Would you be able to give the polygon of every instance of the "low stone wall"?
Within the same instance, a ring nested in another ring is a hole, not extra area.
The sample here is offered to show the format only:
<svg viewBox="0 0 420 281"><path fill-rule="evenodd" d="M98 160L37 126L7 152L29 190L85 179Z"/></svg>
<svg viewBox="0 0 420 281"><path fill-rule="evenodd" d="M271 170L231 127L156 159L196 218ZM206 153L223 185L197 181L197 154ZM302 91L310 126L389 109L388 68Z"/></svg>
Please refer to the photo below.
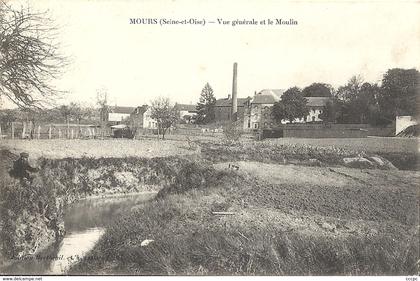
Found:
<svg viewBox="0 0 420 281"><path fill-rule="evenodd" d="M283 131L283 137L288 138L363 138L369 136L393 136L395 133L395 127L391 126L385 127L377 127L371 126L367 124L288 124L281 127Z"/></svg>

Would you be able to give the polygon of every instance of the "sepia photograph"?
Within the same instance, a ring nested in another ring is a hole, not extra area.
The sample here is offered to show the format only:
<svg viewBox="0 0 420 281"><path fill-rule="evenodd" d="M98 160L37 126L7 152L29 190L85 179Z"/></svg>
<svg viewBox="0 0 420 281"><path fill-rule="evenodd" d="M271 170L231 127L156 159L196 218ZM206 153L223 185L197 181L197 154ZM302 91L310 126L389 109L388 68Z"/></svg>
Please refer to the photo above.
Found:
<svg viewBox="0 0 420 281"><path fill-rule="evenodd" d="M314 1L236 0L229 1L191 0L0 0L0 273L2 280L18 281L67 278L90 279L96 276L128 278L168 277L288 277L357 279L362 277L417 281L420 273L419 241L420 167L420 1Z"/></svg>

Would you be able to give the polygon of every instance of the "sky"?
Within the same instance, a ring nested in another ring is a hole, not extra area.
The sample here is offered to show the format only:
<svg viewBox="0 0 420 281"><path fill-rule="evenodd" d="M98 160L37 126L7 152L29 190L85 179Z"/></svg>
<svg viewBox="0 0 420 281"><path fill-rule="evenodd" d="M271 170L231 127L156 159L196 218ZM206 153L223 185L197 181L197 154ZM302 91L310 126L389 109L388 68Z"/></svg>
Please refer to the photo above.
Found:
<svg viewBox="0 0 420 281"><path fill-rule="evenodd" d="M420 68L420 3L415 1L403 2L367 2L297 1L293 2L260 0L228 1L171 1L55 0L11 1L13 5L29 5L33 10L46 11L59 27L60 33L57 39L60 43L62 53L68 57L70 64L64 69L61 77L52 83L67 94L58 103L78 102L84 105L95 105L97 90L106 89L110 105L140 106L160 96L169 97L173 102L195 104L205 83L209 82L217 98L223 98L232 92L232 71L234 62L238 62L238 97L247 97L263 89L285 89L295 86L303 88L315 82L328 83L335 87L345 84L351 76L359 74L368 82L380 82L383 74L390 68ZM207 20L205 25L190 25L130 24L130 19L136 18L178 20L188 19ZM231 20L256 20L259 25L218 25L217 19ZM264 25L259 22L265 19L297 20L297 25Z"/></svg>

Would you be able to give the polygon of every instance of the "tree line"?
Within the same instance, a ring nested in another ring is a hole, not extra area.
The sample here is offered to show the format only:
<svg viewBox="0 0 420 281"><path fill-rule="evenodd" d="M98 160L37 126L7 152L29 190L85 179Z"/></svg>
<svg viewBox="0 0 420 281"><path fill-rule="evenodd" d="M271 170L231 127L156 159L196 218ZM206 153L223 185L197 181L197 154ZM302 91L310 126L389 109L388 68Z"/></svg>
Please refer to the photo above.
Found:
<svg viewBox="0 0 420 281"><path fill-rule="evenodd" d="M272 116L279 124L283 119L292 122L296 119L305 118L309 112L307 97L328 97L329 99L324 107L319 117L325 122L338 123L356 123L376 125L386 125L395 121L395 117L403 115L418 116L420 88L420 73L415 69L406 69L394 68L387 71L383 76L380 84L374 83L364 82L361 76L352 76L346 84L335 89L330 85L323 83L314 83L302 90L297 87L292 87L285 91L280 101L275 103L272 109Z"/></svg>
<svg viewBox="0 0 420 281"><path fill-rule="evenodd" d="M420 75L418 70L394 68L387 71L383 76L380 84L365 82L360 75L351 77L346 84L335 89L327 83L313 83L303 89L295 86L288 89L283 93L280 101L276 102L272 108L272 118L279 123L285 120L293 122L297 119L305 118L309 112L307 97L325 97L329 98L319 117L323 122L338 123L358 123L376 125L386 125L395 121L395 117L403 115L416 116L420 107L419 101L420 89ZM207 124L213 122L215 118L215 107L216 101L212 87L207 83L202 90L197 107L198 113L195 122L199 124Z"/></svg>
<svg viewBox="0 0 420 281"><path fill-rule="evenodd" d="M61 92L51 86L51 81L59 76L67 62L66 58L60 54L57 39L57 29L47 13L33 12L27 8L14 9L5 2L0 0L0 98L5 97L19 106L21 114L16 115L14 111L8 110L0 112L1 123L9 123L19 119L26 119L35 122L39 120L57 121L62 120L67 123L71 119L78 123L92 115L93 111L75 104L65 105L58 108L44 109L46 105L53 103ZM272 112L273 119L279 122L285 119L292 122L297 118L303 118L308 114L307 97L330 97L320 117L324 122L343 123L368 123L374 125L385 125L393 122L398 115L409 115L413 116L418 114L420 74L417 69L405 69L395 68L387 70L379 84L366 82L359 76L353 76L346 84L335 89L326 83L314 83L302 90L297 87L291 87L283 94L282 99L273 105ZM202 90L196 109L198 113L193 122L199 124L206 124L214 122L216 99L212 88L208 82ZM152 105L154 116L164 131L175 120L175 113L173 107L168 105L170 101L156 100Z"/></svg>

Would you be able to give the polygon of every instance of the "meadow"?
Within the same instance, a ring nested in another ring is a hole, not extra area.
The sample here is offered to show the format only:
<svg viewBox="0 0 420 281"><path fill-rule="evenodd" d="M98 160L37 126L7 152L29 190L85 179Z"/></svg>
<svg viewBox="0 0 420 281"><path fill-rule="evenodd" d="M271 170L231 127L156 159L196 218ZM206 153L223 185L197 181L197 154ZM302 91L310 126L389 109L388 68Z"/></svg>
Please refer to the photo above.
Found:
<svg viewBox="0 0 420 281"><path fill-rule="evenodd" d="M79 187L73 180L80 174L92 175L102 171L99 178L109 183L108 189L123 187L125 181L119 182L117 175L131 173L140 179L139 184L150 179L151 183L160 185L157 197L131 212L118 216L95 247L69 274L199 275L410 275L419 273L418 225L419 187L420 174L411 163L417 160L418 140L393 138L341 139L275 139L256 141L245 138L239 143L229 143L222 138L207 136L189 137L171 135L164 141L149 137L138 140L27 140L1 141L0 148L16 154L21 151L28 151L34 160L39 159L48 169L42 173L65 185ZM342 157L373 156L377 154L394 156L402 163L408 156L411 171L354 168L344 167ZM154 240L148 246L141 246L144 240ZM237 166L238 170L229 168L229 164ZM147 162L152 169L143 169Z"/></svg>
<svg viewBox="0 0 420 281"><path fill-rule="evenodd" d="M189 145L187 140L203 146L210 144L222 145L226 145L226 140L220 135L184 136L186 135L167 135L165 140L160 140L155 136L145 136L140 139L131 140L125 139L107 139L103 140L97 139L68 139L14 140L6 139L0 140L0 147L6 148L12 151L26 151L32 154L34 158L43 157L53 159L69 157L93 157L97 158L104 157L161 157L173 155L190 154L194 153ZM339 149L357 152L384 153L418 153L420 148L420 140L417 138L375 137L361 138L325 138L319 139L289 138L267 139L260 141L254 141L250 135L243 135L237 146L247 145L266 146L264 147L284 145L285 147L304 148L308 147L317 148L324 148Z"/></svg>
<svg viewBox="0 0 420 281"><path fill-rule="evenodd" d="M119 158L130 157L143 157L145 158L192 154L194 151L189 150L178 142L169 140L165 141L154 139L133 140L127 139L108 139L104 140L94 139L84 139L86 140L75 139L71 140L67 139L17 140L0 140L0 148L6 149L12 152L17 153L24 151L28 152L33 159L42 157L50 159L59 159L68 157L77 158L87 157L96 158L107 157L105 158L115 157Z"/></svg>

